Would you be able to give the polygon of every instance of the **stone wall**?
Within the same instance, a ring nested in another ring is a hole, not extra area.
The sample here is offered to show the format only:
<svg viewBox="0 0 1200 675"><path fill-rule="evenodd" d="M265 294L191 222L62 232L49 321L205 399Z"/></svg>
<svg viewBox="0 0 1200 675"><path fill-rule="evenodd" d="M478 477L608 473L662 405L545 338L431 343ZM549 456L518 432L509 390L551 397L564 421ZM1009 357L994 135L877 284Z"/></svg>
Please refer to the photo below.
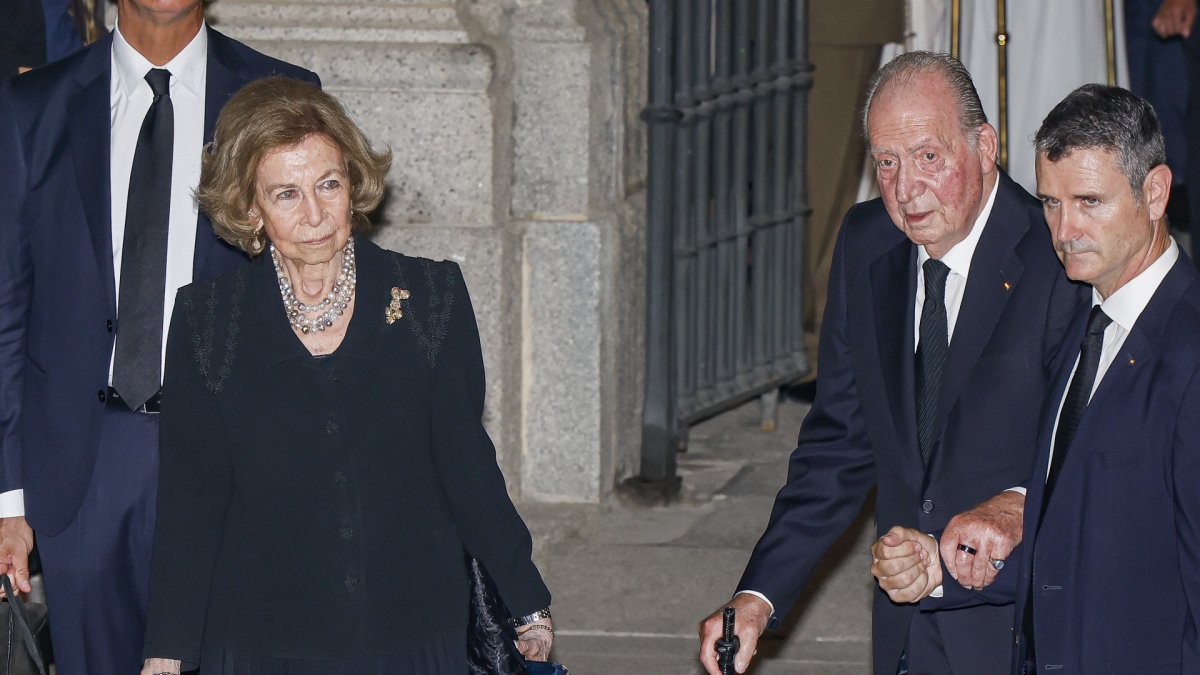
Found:
<svg viewBox="0 0 1200 675"><path fill-rule="evenodd" d="M640 411L644 298L644 224L645 132L638 116L646 94L646 8L643 0L373 0L332 4L311 0L219 0L208 9L215 27L268 53L315 70L328 90L343 99L373 141L391 146L395 157L386 200L376 217L375 239L387 248L461 263L469 286L481 334L488 379L486 420L514 495L537 501L602 501L637 465Z"/></svg>

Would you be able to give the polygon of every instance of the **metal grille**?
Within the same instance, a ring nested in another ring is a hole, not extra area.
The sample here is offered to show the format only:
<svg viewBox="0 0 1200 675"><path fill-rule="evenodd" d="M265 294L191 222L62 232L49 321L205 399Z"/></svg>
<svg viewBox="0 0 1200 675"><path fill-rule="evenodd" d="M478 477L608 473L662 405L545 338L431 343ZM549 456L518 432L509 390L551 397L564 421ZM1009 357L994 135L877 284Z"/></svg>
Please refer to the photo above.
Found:
<svg viewBox="0 0 1200 675"><path fill-rule="evenodd" d="M803 0L649 0L651 40L650 103L645 112L649 132L646 398L643 416L641 479L650 483L675 482L675 453L686 446L687 425L803 376L809 366L803 342L803 252L808 213L805 171L807 96L812 83L807 44L807 2Z"/></svg>

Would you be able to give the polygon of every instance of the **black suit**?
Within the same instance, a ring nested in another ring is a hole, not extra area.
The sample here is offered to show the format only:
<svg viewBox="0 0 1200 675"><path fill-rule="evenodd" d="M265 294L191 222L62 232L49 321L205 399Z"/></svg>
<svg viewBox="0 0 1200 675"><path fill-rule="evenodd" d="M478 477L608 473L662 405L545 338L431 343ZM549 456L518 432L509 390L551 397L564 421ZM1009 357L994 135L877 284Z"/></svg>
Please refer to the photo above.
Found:
<svg viewBox="0 0 1200 675"><path fill-rule="evenodd" d="M531 560L531 537L508 497L492 445L482 425L484 374L476 322L458 265L400 256L358 237L355 310L340 348L327 357L312 357L289 327L270 255L219 279L180 290L170 335L162 428L159 502L146 655L199 662L204 673L231 672L239 663L278 666L294 658L327 663L314 671L428 675L465 673L468 586L462 551L469 550L487 566L511 612L519 616L549 605L550 596ZM389 326L384 315L393 287L410 290L403 317Z"/></svg>
<svg viewBox="0 0 1200 675"><path fill-rule="evenodd" d="M1043 416L1038 458L1025 511L1025 551L1035 551L1021 558L1018 607L1032 601L1039 673L1056 666L1060 673L1117 673L1133 675L1180 675L1200 672L1200 636L1196 635L1200 608L1200 347L1200 274L1182 253L1136 321L1086 408L1049 502L1041 509L1057 410L1073 368L1077 351L1062 355L1051 400ZM1087 313L1079 312L1070 337L1075 345L1082 339Z"/></svg>
<svg viewBox="0 0 1200 675"><path fill-rule="evenodd" d="M1196 631L1200 602L1200 535L1196 517L1200 508L1200 378L1200 349L1194 337L1200 330L1200 276L1182 251L1134 324L1085 409L1050 499L1046 501L1045 484L1062 403L1080 348L1062 350L1056 363L1052 387L1040 420L1040 433L1024 511L1024 539L993 584L981 592L970 592L947 580L945 598L923 600L922 606L951 607L1016 600L1019 634L1031 609L1038 672L1182 675L1200 672L1200 638ZM1078 308L1063 345L1079 345L1083 340L1091 303ZM1027 674L1028 640L1014 640L1014 675Z"/></svg>
<svg viewBox="0 0 1200 675"><path fill-rule="evenodd" d="M817 562L853 519L873 486L877 486L876 517L879 535L895 524L933 533L943 528L952 516L1027 480L1035 455L1036 423L1045 399L1053 359L1073 308L1086 301L1086 290L1068 282L1054 254L1038 203L1002 173L993 210L975 250L945 368L936 425L940 431L928 471L922 465L915 422L914 313L917 250L888 217L880 199L854 206L845 218L834 255L819 354L821 369L816 400L801 429L797 449L792 453L787 483L778 494L769 525L755 549L739 588L762 592L782 615L794 603ZM945 645L943 656L956 674L1008 673L1013 608L1007 604L923 616ZM915 606L893 604L881 590L874 601L873 653L876 674L892 675L905 649L918 670L928 644L908 644L909 627L916 614Z"/></svg>
<svg viewBox="0 0 1200 675"><path fill-rule="evenodd" d="M134 672L139 664L144 621L157 456L157 420L105 407L105 390L118 320L112 249L110 194L110 95L112 35L68 58L9 81L0 87L0 491L24 489L26 515L37 534L46 573L59 674ZM277 73L317 81L313 73L270 58L209 29L205 102L205 139L211 139L218 111L234 92L249 81ZM217 239L206 216L200 215L197 225L193 279L205 279L244 263L246 256Z"/></svg>

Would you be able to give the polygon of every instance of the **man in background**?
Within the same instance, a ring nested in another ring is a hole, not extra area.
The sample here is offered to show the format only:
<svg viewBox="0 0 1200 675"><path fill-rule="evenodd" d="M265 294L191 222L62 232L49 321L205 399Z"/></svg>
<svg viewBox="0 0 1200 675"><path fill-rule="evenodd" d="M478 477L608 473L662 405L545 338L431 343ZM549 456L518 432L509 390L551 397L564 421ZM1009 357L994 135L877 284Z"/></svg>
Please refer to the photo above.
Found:
<svg viewBox="0 0 1200 675"><path fill-rule="evenodd" d="M1150 104L1122 88L1085 84L1051 110L1036 136L1038 190L1054 245L1069 278L1091 285L1091 302L1078 310L1056 368L1053 392L1043 412L1038 450L1024 510L1025 548L984 592L964 593L948 581L942 599L922 598L943 579L938 552L920 530L896 530L873 548L879 580L897 602L917 601L929 609L1017 597L1018 672L1180 674L1200 672L1200 641L1196 629L1200 606L1200 419L1200 275L1169 234L1164 219L1172 184L1162 131ZM902 554L899 539L924 546L923 562Z"/></svg>
<svg viewBox="0 0 1200 675"><path fill-rule="evenodd" d="M880 68L867 91L864 127L882 197L853 207L844 220L835 249L820 343L821 374L813 407L802 426L784 486L732 600L742 647L734 668L745 672L762 631L789 611L821 557L855 517L872 488L877 488L876 519L882 529L898 522L928 533L947 528L949 538L968 542L984 556L1003 559L1020 540L1021 491L1033 460L1037 427L1012 422L1032 418L1041 410L1053 359L1073 308L1085 302L1081 290L1069 284L1053 254L1037 202L996 167L997 138L963 64L943 54L911 51ZM1009 674L1013 604L975 607L944 616L893 603L882 591L876 594L873 615L873 672L885 675L901 673ZM713 643L721 636L721 608L700 624L700 659L710 673L718 675Z"/></svg>
<svg viewBox="0 0 1200 675"><path fill-rule="evenodd" d="M0 272L0 573L8 573L22 590L29 591L27 558L36 532L47 589L56 662L60 675L91 675L140 671L157 477L157 439L163 345L176 288L245 263L242 255L216 238L206 217L198 215L192 191L198 182L202 150L224 102L247 81L278 73L317 81L314 74L258 53L205 26L202 0L118 0L117 31L72 56L0 85Z"/></svg>

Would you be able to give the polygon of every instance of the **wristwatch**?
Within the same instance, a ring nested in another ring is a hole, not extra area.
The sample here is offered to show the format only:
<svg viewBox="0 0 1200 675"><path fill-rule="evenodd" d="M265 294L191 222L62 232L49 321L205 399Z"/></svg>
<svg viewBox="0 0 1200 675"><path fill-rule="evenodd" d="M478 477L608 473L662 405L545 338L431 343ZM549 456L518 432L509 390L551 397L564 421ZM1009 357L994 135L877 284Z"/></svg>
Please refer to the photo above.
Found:
<svg viewBox="0 0 1200 675"><path fill-rule="evenodd" d="M547 619L551 618L551 613L548 607L546 608L540 609L530 614L519 617L515 617L511 620L513 625L518 627L530 624L543 619Z"/></svg>

